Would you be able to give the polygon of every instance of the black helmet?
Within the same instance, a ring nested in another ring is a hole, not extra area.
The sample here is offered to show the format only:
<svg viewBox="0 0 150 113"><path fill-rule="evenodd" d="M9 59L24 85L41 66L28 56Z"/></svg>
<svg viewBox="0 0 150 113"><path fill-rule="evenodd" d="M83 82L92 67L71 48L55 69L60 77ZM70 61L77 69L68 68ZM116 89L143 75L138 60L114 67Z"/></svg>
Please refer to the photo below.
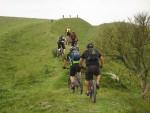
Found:
<svg viewBox="0 0 150 113"><path fill-rule="evenodd" d="M93 48L94 47L93 43L89 43L88 45L87 43L87 48Z"/></svg>

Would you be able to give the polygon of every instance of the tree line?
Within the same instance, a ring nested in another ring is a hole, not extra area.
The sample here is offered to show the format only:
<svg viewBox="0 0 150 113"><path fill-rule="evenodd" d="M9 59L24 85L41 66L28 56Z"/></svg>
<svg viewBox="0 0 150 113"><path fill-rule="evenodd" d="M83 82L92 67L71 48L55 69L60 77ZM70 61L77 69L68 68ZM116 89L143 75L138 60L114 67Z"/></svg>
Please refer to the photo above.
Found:
<svg viewBox="0 0 150 113"><path fill-rule="evenodd" d="M98 37L101 37L97 39L96 38L95 42L98 47L98 48L103 49L103 51L106 55L107 56L111 57L116 58L123 62L125 66L136 74L140 79L141 91L142 97L144 97L148 91L149 87L148 80L149 71L150 67L150 15L146 12L142 12L140 13L139 13L132 18L130 18L129 17L128 22L116 22L108 25L106 24L102 30L102 31L99 32Z"/></svg>

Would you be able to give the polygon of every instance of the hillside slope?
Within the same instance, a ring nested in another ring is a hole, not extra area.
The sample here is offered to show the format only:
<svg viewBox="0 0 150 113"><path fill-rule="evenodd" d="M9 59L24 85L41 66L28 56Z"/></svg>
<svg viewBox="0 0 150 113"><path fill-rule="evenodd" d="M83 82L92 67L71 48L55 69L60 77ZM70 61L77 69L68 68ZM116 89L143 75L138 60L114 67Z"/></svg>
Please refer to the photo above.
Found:
<svg viewBox="0 0 150 113"><path fill-rule="evenodd" d="M62 62L59 58L54 58L52 54L52 50L56 47L56 42L59 35L63 34L66 26L70 26L77 34L79 38L81 51L84 49L89 40L92 40L95 35L97 31L95 27L81 19L74 19L47 20L30 19L16 18L0 17L0 113L66 113L111 113L150 113L149 103L139 98L140 96L138 91L136 88L132 91L129 86L127 89L121 87L110 79L107 79L104 75L102 82L101 89L97 93L97 104L90 103L88 98L85 94L81 95L77 93L73 94L68 91L67 84L68 70L62 70ZM108 61L105 65L104 72L107 71L113 72L124 77L124 81L125 85L134 85L124 76L128 76L126 68L119 62Z"/></svg>

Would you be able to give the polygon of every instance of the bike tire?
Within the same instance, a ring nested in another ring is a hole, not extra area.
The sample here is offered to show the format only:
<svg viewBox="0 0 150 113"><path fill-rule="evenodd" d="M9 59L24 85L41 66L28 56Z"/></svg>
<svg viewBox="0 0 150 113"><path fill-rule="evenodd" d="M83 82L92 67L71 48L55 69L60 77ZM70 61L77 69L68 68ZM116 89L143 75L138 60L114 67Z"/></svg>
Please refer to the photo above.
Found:
<svg viewBox="0 0 150 113"><path fill-rule="evenodd" d="M90 97L93 103L96 103L96 81L94 80L92 80L92 87L91 85L92 88Z"/></svg>
<svg viewBox="0 0 150 113"><path fill-rule="evenodd" d="M83 92L83 85L84 84L80 83L80 94L84 93Z"/></svg>
<svg viewBox="0 0 150 113"><path fill-rule="evenodd" d="M71 87L70 89L71 85L71 81L69 77L68 79L68 88L70 91Z"/></svg>
<svg viewBox="0 0 150 113"><path fill-rule="evenodd" d="M83 86L80 75L78 75L76 76L80 89L80 94L84 93L83 92ZM79 73L78 72L78 74L79 74Z"/></svg>
<svg viewBox="0 0 150 113"><path fill-rule="evenodd" d="M70 92L75 93L76 86L73 90L72 88L71 84L72 86L70 78L68 78L68 88Z"/></svg>

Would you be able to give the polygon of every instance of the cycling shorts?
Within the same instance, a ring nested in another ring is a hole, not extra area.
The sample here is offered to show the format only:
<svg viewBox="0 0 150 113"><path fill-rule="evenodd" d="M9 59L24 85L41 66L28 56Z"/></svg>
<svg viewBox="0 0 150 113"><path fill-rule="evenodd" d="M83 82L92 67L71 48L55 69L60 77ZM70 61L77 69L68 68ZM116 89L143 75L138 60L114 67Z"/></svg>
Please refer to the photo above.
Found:
<svg viewBox="0 0 150 113"><path fill-rule="evenodd" d="M63 43L58 43L58 48L59 50L62 46L63 49L65 49L65 44Z"/></svg>
<svg viewBox="0 0 150 113"><path fill-rule="evenodd" d="M97 76L100 75L100 70L99 66L95 65L91 65L89 66L88 66L86 70L86 74L85 79L88 80L93 80L93 75Z"/></svg>
<svg viewBox="0 0 150 113"><path fill-rule="evenodd" d="M70 76L74 76L78 73L76 72L80 72L81 68L80 69L79 63L75 64L72 64L70 68Z"/></svg>

